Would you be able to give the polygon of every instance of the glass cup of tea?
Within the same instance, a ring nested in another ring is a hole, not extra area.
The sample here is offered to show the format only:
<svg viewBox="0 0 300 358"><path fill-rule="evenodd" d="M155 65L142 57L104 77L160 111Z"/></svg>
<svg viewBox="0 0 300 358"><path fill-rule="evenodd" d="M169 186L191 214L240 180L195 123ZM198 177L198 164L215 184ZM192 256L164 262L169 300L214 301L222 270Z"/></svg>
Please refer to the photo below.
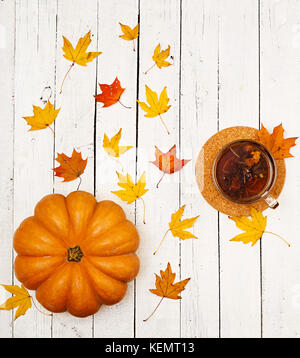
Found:
<svg viewBox="0 0 300 358"><path fill-rule="evenodd" d="M248 140L237 140L230 143L223 147L217 155L213 164L213 179L216 186L219 191L224 197L233 202L241 204L250 204L258 201L262 199L273 209L277 208L279 204L276 199L271 196L270 192L274 185L276 180L277 172L276 163L273 157L266 147L256 141Z"/></svg>

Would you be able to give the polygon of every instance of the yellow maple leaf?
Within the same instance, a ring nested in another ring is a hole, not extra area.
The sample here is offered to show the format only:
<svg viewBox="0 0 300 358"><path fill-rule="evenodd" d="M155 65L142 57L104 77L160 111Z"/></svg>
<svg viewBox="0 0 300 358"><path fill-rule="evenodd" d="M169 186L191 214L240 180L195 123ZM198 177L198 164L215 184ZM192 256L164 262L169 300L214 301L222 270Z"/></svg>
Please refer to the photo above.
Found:
<svg viewBox="0 0 300 358"><path fill-rule="evenodd" d="M61 109L56 110L52 104L48 101L44 108L39 107L33 105L33 116L26 117L22 117L26 120L27 124L31 126L30 130L28 131L39 130L44 129L49 127L52 131L53 131L51 127L50 126L55 120L60 110Z"/></svg>
<svg viewBox="0 0 300 358"><path fill-rule="evenodd" d="M250 211L251 219L245 216L239 217L235 216L233 217L228 217L235 222L237 227L245 232L235 236L229 241L241 241L245 244L252 243L252 246L256 244L259 239L261 239L262 235L266 233L272 234L278 237L282 240L289 246L291 245L286 242L283 238L278 235L271 232L265 230L267 223L267 217L264 217L261 212L252 207Z"/></svg>
<svg viewBox="0 0 300 358"><path fill-rule="evenodd" d="M22 284L21 287L20 287L16 285L2 285L7 291L14 295L13 297L8 298L6 302L0 305L0 310L10 310L16 308L17 308L14 319L15 320L21 316L26 314L27 310L31 308L32 307L31 300L31 296L27 290Z"/></svg>
<svg viewBox="0 0 300 358"><path fill-rule="evenodd" d="M76 47L74 48L70 41L65 37L63 35L64 44L62 48L64 52L63 56L68 60L72 62L69 69L63 79L60 91L62 94L62 88L66 78L71 70L75 63L82 66L87 66L87 62L88 63L92 61L103 52L86 52L91 42L91 30L85 36L80 38L77 43Z"/></svg>
<svg viewBox="0 0 300 358"><path fill-rule="evenodd" d="M104 132L103 145L103 147L106 152L111 156L115 157L119 157L122 153L123 154L130 149L134 147L130 146L119 146L119 142L121 138L121 134L122 128L121 128L116 135L114 135L110 140L108 137Z"/></svg>
<svg viewBox="0 0 300 358"><path fill-rule="evenodd" d="M175 278L176 274L172 272L171 266L169 262L165 271L160 270L161 277L155 274L156 278L156 282L155 283L156 289L150 289L150 292L158 296L162 297L158 304L155 308L151 315L143 321L147 321L155 312L161 303L164 298L175 299L181 299L180 293L184 290L187 283L189 282L190 278L174 283Z"/></svg>
<svg viewBox="0 0 300 358"><path fill-rule="evenodd" d="M127 25L126 25L119 23L121 28L123 32L123 34L119 36L121 38L128 41L133 41L133 51L135 51L135 47L134 40L138 37L139 33L139 24L138 24L133 28L131 28Z"/></svg>
<svg viewBox="0 0 300 358"><path fill-rule="evenodd" d="M167 131L168 135L170 133L163 120L161 116L161 114L162 114L168 111L171 106L172 105L168 105L169 99L167 95L167 90L166 86L161 93L159 99L156 92L151 90L147 85L145 85L146 91L146 96L148 104L148 105L144 102L142 102L138 100L137 101L141 107L145 112L147 112L144 116L149 118L153 118L159 116L161 120L162 123Z"/></svg>
<svg viewBox="0 0 300 358"><path fill-rule="evenodd" d="M185 230L186 229L191 228L199 216L194 217L182 220L181 219L182 216L185 208L184 204L177 212L171 215L171 220L169 223L169 228L164 235L159 245L159 246L154 253L154 255L156 254L165 238L168 232L171 231L173 237L177 237L183 240L191 238L193 238L197 239L197 237L190 232Z"/></svg>
<svg viewBox="0 0 300 358"><path fill-rule="evenodd" d="M159 69L160 69L163 67L167 67L171 65L171 63L165 60L169 57L170 53L170 44L167 49L163 50L161 50L160 44L158 44L155 49L152 58L155 63L146 71L145 72L146 75L156 64Z"/></svg>
<svg viewBox="0 0 300 358"><path fill-rule="evenodd" d="M86 66L89 62L93 61L95 58L101 54L101 52L86 52L91 42L91 31L89 31L85 36L80 38L77 43L76 47L74 48L71 43L67 38L63 36L64 44L62 48L64 52L64 57L68 60L72 62L82 66Z"/></svg>
<svg viewBox="0 0 300 358"><path fill-rule="evenodd" d="M145 173L142 174L139 179L137 183L135 185L134 183L131 176L127 173L126 175L120 174L122 173L117 172L118 178L119 179L118 186L120 186L124 190L112 191L112 193L118 196L121 200L126 201L129 205L133 202L138 199L141 199L144 209L143 221L145 224L145 203L142 197L148 190L149 189L145 189L146 182L145 177Z"/></svg>

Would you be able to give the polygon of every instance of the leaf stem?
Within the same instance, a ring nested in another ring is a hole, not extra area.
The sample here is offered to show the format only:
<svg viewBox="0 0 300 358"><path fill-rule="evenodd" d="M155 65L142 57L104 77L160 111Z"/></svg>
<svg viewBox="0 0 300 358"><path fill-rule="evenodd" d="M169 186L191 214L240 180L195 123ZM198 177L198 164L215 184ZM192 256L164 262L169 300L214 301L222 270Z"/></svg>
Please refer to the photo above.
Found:
<svg viewBox="0 0 300 358"><path fill-rule="evenodd" d="M74 63L73 61L69 68L64 77L61 85L60 92L59 91L60 95L62 92L63 86L66 79L73 66L75 65L75 61Z"/></svg>
<svg viewBox="0 0 300 358"><path fill-rule="evenodd" d="M119 99L118 101L124 108L131 109L131 107L127 106L125 106Z"/></svg>
<svg viewBox="0 0 300 358"><path fill-rule="evenodd" d="M146 319L142 320L145 322L149 320L153 315L156 311L165 297L162 297L158 304L157 305L154 310L150 315L150 317L149 315Z"/></svg>
<svg viewBox="0 0 300 358"><path fill-rule="evenodd" d="M279 238L288 245L289 248L291 246L290 243L288 243L285 239L278 235L272 232L266 231L263 233L271 234L277 236Z"/></svg>
<svg viewBox="0 0 300 358"><path fill-rule="evenodd" d="M156 185L156 188L158 188L160 183L161 182L163 178L166 173L164 172L163 174Z"/></svg>
<svg viewBox="0 0 300 358"><path fill-rule="evenodd" d="M154 251L153 255L157 255L156 254L161 246L166 236L170 230L169 228L165 233L159 244L158 248Z"/></svg>
<svg viewBox="0 0 300 358"><path fill-rule="evenodd" d="M155 66L155 62L153 65L144 72L144 74L146 74Z"/></svg>
<svg viewBox="0 0 300 358"><path fill-rule="evenodd" d="M52 127L50 126L47 127L52 131L54 137L55 137L55 133Z"/></svg>
<svg viewBox="0 0 300 358"><path fill-rule="evenodd" d="M145 207L145 202L143 198L141 197L138 198L141 199L141 200L143 204L143 223L146 224L145 219L146 210Z"/></svg>
<svg viewBox="0 0 300 358"><path fill-rule="evenodd" d="M79 178L79 183L77 188L77 192L78 191L82 182L82 180L81 176L77 177Z"/></svg>
<svg viewBox="0 0 300 358"><path fill-rule="evenodd" d="M170 133L163 119L159 113L159 115L160 119L166 130L169 136Z"/></svg>
<svg viewBox="0 0 300 358"><path fill-rule="evenodd" d="M36 304L34 299L33 296L30 296L32 302L37 310L44 315L49 316L53 316L52 312L51 314L49 314L40 310Z"/></svg>
<svg viewBox="0 0 300 358"><path fill-rule="evenodd" d="M133 44L133 50L135 53L135 40L134 39L132 40Z"/></svg>

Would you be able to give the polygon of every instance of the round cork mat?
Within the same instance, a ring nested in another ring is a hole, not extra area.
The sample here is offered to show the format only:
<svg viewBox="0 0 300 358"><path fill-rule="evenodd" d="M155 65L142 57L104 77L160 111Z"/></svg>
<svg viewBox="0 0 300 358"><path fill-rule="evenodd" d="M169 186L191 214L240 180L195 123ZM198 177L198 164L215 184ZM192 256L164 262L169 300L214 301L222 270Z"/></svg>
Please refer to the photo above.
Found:
<svg viewBox="0 0 300 358"><path fill-rule="evenodd" d="M231 216L250 216L250 208L253 207L258 210L262 211L268 208L268 206L263 199L257 202L250 204L241 204L235 203L223 197L214 184L212 174L212 169L215 158L221 149L227 144L235 140L244 139L258 140L258 130L251 127L238 126L225 129L215 134L204 144L198 156L195 169L196 180L201 193L207 202L218 211ZM281 192L284 185L286 172L284 159L276 160L277 172L277 179L270 193L273 197L277 198Z"/></svg>

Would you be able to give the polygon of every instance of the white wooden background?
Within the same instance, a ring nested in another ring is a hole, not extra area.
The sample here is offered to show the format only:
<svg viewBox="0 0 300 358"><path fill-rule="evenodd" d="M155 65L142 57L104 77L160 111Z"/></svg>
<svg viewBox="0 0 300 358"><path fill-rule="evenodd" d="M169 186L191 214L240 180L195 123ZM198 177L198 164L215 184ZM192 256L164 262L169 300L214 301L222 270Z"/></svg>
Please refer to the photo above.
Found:
<svg viewBox="0 0 300 358"><path fill-rule="evenodd" d="M14 283L12 239L13 232L24 218L32 214L34 206L41 197L54 191L65 194L76 189L77 182L62 183L60 178L54 178L52 170L56 153L64 152L70 155L74 146L89 158L81 189L96 193L97 199L112 199L121 204L130 219L136 222L141 238L141 245L138 251L141 261L141 269L136 281L131 283L126 298L116 306L103 308L93 317L78 319L66 314L56 314L50 319L33 309L14 323L12 312L0 311L0 337L300 337L300 204L300 154L299 145L291 150L296 158L287 160L287 178L277 211L267 210L269 229L285 237L292 244L290 249L280 241L266 236L262 242L252 247L228 241L238 232L233 222L210 207L199 194L194 178L194 164L202 144L217 131L233 125L248 125L258 128L262 122L269 130L282 122L288 136L300 135L300 0L4 0L0 1L0 161L0 283ZM101 145L104 131L110 136L122 127L123 144L136 146L121 158L122 164L133 177L138 177L145 170L149 191L145 196L147 211L147 225L142 224L142 207L140 202L130 205L122 202L109 191L117 189L116 163L107 156ZM158 298L147 290L154 287L154 274L165 268L169 260L179 279L193 277L184 292L182 301L165 300L155 315L147 322L143 322L158 302ZM70 63L62 55L62 34L74 43L91 28L93 39L90 49L104 52L86 67L75 66L65 84L63 94L59 95L60 83ZM52 93L51 101L62 108L55 124L55 137L47 130L31 132L22 117L32 112L32 104L43 106L41 97L49 85ZM193 231L200 239L180 242L169 235L157 256L152 255L168 225L170 217L182 204L186 204L185 217L200 215ZM158 120L146 119L135 99L145 100L145 84L159 93L166 85L172 108L163 116L172 134L168 137ZM181 157L193 160L181 172L164 178L158 190L154 187L161 174L149 161L154 159L154 144L166 152L173 144L177 145ZM104 109L94 103L93 94L99 91L97 82L111 83L117 75L126 90L121 100L132 107L130 111L117 104ZM144 76L144 72L152 63L152 52L159 42L164 49L170 43L175 65L160 70L156 68ZM119 22L133 26L140 22L140 35L136 52L132 52L132 44L119 38L120 32ZM0 301L9 297L1 288Z"/></svg>

